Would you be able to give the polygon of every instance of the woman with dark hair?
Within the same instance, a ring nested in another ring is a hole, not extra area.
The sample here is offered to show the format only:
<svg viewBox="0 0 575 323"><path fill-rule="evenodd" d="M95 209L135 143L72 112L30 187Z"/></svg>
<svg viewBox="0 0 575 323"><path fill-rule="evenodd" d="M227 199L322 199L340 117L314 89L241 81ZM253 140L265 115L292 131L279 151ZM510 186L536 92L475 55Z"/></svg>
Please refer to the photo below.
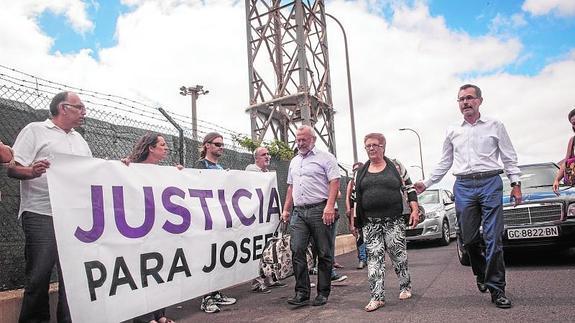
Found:
<svg viewBox="0 0 575 323"><path fill-rule="evenodd" d="M132 163L158 164L167 157L169 149L165 140L159 133L147 133L141 137L135 145L130 155L126 158L121 160L128 165ZM158 323L173 323L174 321L166 317L165 312L165 308L161 308L151 313L146 314L134 319L134 322L141 323L139 322ZM177 169L182 169L183 165L177 165Z"/></svg>
<svg viewBox="0 0 575 323"><path fill-rule="evenodd" d="M362 229L367 253L368 277L371 297L370 301L365 307L365 311L372 312L385 305L384 279L385 275L385 253L387 252L391 260L398 278L400 290L399 299L403 300L411 298L411 281L408 269L408 263L405 234L406 222L403 216L405 210L410 209L409 224L415 227L419 221L419 209L417 201L417 195L405 168L399 161L385 157L385 137L380 133L371 133L365 136L364 143L369 159L358 171L355 184L356 192L356 226ZM409 206L404 206L403 190L407 191Z"/></svg>
<svg viewBox="0 0 575 323"><path fill-rule="evenodd" d="M553 190L555 194L559 195L559 182L563 179L565 170L566 164L567 159L575 156L575 152L574 145L575 136L572 136L568 142L566 155L564 160L560 164L560 168L558 171L553 184ZM574 132L575 132L575 109L572 109L568 115L568 119L571 125Z"/></svg>

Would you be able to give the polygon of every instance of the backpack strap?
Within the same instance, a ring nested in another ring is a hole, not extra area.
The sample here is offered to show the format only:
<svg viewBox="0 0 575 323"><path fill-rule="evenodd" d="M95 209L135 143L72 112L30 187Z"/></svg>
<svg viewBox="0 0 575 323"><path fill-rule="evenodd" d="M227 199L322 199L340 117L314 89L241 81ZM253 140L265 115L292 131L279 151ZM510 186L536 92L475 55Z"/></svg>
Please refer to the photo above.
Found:
<svg viewBox="0 0 575 323"><path fill-rule="evenodd" d="M396 178L400 180L402 187L401 189L404 190L405 188L405 182L403 178L400 173L400 170L401 168L398 162L394 159L390 159L386 157L384 157L387 163L391 163L390 162L396 167L392 167L392 171L396 177Z"/></svg>

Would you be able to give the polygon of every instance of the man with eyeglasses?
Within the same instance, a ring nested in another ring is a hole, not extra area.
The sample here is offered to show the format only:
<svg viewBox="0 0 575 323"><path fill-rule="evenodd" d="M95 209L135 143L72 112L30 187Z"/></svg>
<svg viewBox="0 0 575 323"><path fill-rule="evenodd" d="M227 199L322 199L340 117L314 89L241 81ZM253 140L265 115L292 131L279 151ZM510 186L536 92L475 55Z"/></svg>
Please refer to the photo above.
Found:
<svg viewBox="0 0 575 323"><path fill-rule="evenodd" d="M62 92L55 95L51 102L49 107L51 118L41 122L32 122L22 129L16 139L13 147L14 153L14 163L8 167L8 176L20 180L20 204L19 217L22 223L25 239L26 283L20 315L19 322L50 322L49 289L50 278L53 267L57 265L59 280L59 294L57 310L57 322L71 322L65 291L64 283L58 259L47 180L45 175L46 169L50 167L50 159L55 153L59 153L90 157L92 153L86 141L74 128L80 126L84 121L86 110L84 105L77 94L72 92Z"/></svg>
<svg viewBox="0 0 575 323"><path fill-rule="evenodd" d="M483 116L478 110L483 101L480 88L475 85L467 84L460 87L457 100L464 120L450 128L444 141L442 158L428 180L414 184L419 194L430 186L440 181L453 165L453 173L456 177L454 188L455 202L463 246L468 252L473 272L476 277L477 288L483 293L489 290L491 294L491 301L499 308L509 308L513 305L505 293L506 280L502 243L503 230L502 181L499 175L505 171L511 183L511 198L516 205L521 203L522 195L519 181L521 173L517 165L517 156L504 125L499 121ZM482 226L485 251L482 247L482 238L480 234L480 226ZM499 162L501 158L503 168Z"/></svg>
<svg viewBox="0 0 575 323"><path fill-rule="evenodd" d="M317 295L312 305L321 306L326 304L331 290L331 277L333 261L333 228L335 217L335 210L334 206L338 195L340 176L336 158L330 153L322 151L315 147L316 136L313 129L305 124L296 131L296 139L298 154L291 160L288 172L286 197L282 214L283 221L288 222L293 203L293 220L291 224L291 243L293 269L296 281L294 297L288 298L287 303L300 307L309 303L311 287L307 265L306 251L311 237L313 239L318 256L318 268Z"/></svg>
<svg viewBox="0 0 575 323"><path fill-rule="evenodd" d="M264 172L268 172L271 159L268 149L264 147L258 147L254 152L254 163L246 166L245 170L247 171Z"/></svg>
<svg viewBox="0 0 575 323"><path fill-rule="evenodd" d="M225 168L219 163L219 158L223 155L224 147L223 136L217 132L211 132L206 134L203 140L200 153L200 159L195 164L194 168L201 169L212 169L221 170ZM220 311L219 305L232 305L236 303L236 299L225 295L219 291L215 291L203 296L200 308L203 311L207 313L215 313Z"/></svg>

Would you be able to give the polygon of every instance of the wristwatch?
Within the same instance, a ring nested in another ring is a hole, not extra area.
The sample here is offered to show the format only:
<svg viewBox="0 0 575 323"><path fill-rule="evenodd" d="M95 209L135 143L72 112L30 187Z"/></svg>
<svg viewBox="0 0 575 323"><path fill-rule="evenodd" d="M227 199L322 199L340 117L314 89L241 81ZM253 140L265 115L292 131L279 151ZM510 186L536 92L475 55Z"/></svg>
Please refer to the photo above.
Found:
<svg viewBox="0 0 575 323"><path fill-rule="evenodd" d="M519 186L519 187L521 186L521 182L519 181L515 182L511 182L511 187Z"/></svg>

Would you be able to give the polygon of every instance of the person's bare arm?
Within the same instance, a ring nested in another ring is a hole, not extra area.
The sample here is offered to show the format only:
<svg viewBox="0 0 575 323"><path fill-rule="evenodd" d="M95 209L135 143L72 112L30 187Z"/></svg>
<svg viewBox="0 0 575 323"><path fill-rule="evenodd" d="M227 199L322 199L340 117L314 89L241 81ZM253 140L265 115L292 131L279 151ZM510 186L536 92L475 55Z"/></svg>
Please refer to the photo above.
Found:
<svg viewBox="0 0 575 323"><path fill-rule="evenodd" d="M293 202L292 191L292 185L288 185L287 191L286 193L286 197L282 214L282 219L284 222L288 222L290 217L290 213Z"/></svg>
<svg viewBox="0 0 575 323"><path fill-rule="evenodd" d="M21 180L27 180L39 177L46 172L50 165L50 162L45 159L43 160L39 160L34 162L29 166L24 166L17 162L13 165L9 166L7 170L7 173L9 177Z"/></svg>

